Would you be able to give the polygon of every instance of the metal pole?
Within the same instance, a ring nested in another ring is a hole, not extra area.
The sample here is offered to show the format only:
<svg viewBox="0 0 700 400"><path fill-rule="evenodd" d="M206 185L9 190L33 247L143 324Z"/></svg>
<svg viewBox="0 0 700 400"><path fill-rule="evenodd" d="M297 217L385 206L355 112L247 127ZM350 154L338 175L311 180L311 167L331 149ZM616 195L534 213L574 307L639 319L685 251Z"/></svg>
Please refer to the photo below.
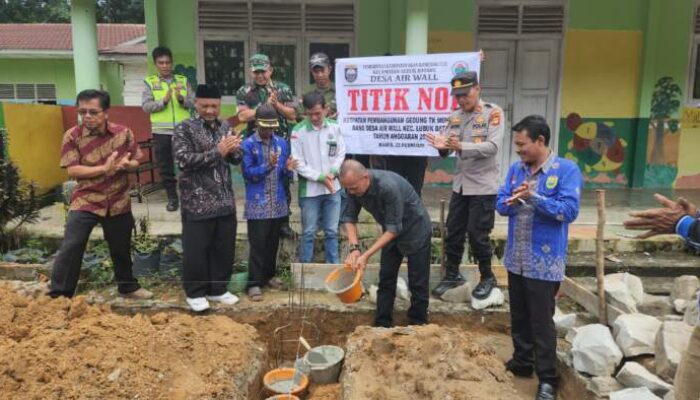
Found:
<svg viewBox="0 0 700 400"><path fill-rule="evenodd" d="M440 223L439 227L440 231L441 251L441 256L440 260L441 268L441 273L444 278L446 269L445 262L446 258L445 249L445 206L446 202L443 197L440 201Z"/></svg>
<svg viewBox="0 0 700 400"><path fill-rule="evenodd" d="M598 217L597 221L596 244L596 269L597 287L599 307L599 320L602 325L608 325L607 310L605 297L604 280L605 273L604 269L605 265L604 242L605 214L605 190L596 190L597 198L597 211Z"/></svg>

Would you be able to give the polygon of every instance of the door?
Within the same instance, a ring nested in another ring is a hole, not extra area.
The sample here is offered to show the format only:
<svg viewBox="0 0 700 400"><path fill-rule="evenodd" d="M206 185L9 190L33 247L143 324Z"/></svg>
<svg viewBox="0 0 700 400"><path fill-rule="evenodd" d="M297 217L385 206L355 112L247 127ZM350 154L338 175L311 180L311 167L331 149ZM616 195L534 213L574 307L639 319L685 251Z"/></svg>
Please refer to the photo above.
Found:
<svg viewBox="0 0 700 400"><path fill-rule="evenodd" d="M501 148L501 178L504 178L509 166L519 159L512 144L511 127L527 115L536 114L543 115L549 123L552 134L551 148L556 149L558 121L556 114L559 68L559 39L487 40L479 40L478 47L484 50L486 59L482 66L480 81L483 101L492 102L503 108L506 131Z"/></svg>

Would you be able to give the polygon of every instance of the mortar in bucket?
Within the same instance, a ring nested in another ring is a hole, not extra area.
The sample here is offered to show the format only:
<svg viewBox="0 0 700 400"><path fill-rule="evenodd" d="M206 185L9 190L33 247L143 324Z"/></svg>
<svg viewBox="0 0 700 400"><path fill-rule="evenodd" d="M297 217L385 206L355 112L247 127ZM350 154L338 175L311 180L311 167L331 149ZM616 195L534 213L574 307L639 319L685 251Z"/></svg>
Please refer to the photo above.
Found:
<svg viewBox="0 0 700 400"><path fill-rule="evenodd" d="M309 380L307 376L301 372L293 368L279 368L268 372L263 378L263 383L266 389L273 394L291 394L298 395L302 393L308 388Z"/></svg>
<svg viewBox="0 0 700 400"><path fill-rule="evenodd" d="M336 269L328 275L325 281L326 289L330 292L336 294L343 303L353 303L358 301L362 295L362 284L361 280L362 274L362 270L355 271L347 265Z"/></svg>
<svg viewBox="0 0 700 400"><path fill-rule="evenodd" d="M303 359L304 363L309 367L309 374L312 382L319 384L327 384L339 382L338 380L344 355L344 350L337 346L327 345L324 345L313 348L307 352Z"/></svg>
<svg viewBox="0 0 700 400"><path fill-rule="evenodd" d="M298 396L287 394L279 394L267 398L266 400L300 400Z"/></svg>

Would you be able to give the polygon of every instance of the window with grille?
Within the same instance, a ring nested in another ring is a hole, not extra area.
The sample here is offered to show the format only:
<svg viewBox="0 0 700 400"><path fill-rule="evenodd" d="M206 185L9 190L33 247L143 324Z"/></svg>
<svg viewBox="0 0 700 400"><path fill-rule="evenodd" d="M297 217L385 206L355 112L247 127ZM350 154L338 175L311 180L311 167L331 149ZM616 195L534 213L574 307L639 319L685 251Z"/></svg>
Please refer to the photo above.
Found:
<svg viewBox="0 0 700 400"><path fill-rule="evenodd" d="M199 34L201 75L206 81L220 84L224 95L233 95L238 88L250 80L249 72L246 68L250 55L268 50L275 72L272 77L288 84L297 95L308 89L310 74L307 58L316 51L325 50L333 61L336 57L347 57L351 55L355 36L355 26L356 0L291 0L287 1L265 0L199 0L197 9Z"/></svg>
<svg viewBox="0 0 700 400"><path fill-rule="evenodd" d="M52 102L56 102L56 89L55 84L36 84L26 83L8 84L0 83L0 100L16 100L31 101Z"/></svg>
<svg viewBox="0 0 700 400"><path fill-rule="evenodd" d="M478 7L478 15L477 30L479 34L562 34L564 29L564 6L556 4L529 4L495 5L486 2Z"/></svg>

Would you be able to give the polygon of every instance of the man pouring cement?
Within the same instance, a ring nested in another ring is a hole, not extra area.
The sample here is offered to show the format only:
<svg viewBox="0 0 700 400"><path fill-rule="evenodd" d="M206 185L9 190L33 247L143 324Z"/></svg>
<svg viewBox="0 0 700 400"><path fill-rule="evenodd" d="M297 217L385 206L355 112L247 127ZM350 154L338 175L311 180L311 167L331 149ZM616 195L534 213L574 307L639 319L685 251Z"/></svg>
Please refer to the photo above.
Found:
<svg viewBox="0 0 700 400"><path fill-rule="evenodd" d="M427 323L429 270L432 226L429 215L416 191L404 178L394 172L367 169L356 160L345 160L341 166L339 175L341 184L345 190L345 200L341 220L345 225L350 245L350 251L345 262L355 269L364 269L372 255L381 250L378 292L374 326L383 327L393 327L393 311L399 268L405 256L408 261L408 284L411 294L411 305L407 312L410 324L420 325ZM366 209L382 227L383 233L364 253L360 250L357 225L359 213L362 208Z"/></svg>
<svg viewBox="0 0 700 400"><path fill-rule="evenodd" d="M457 75L451 81L452 93L460 108L451 114L448 120L447 131L439 135L427 134L427 141L445 157L452 153L456 154L456 174L453 181L453 190L446 223L447 230L445 276L432 293L436 296L442 296L447 290L464 284L465 280L459 272L459 266L463 257L465 236L468 236L471 251L479 266L480 280L472 292L473 297L480 300L486 299L497 284L491 265L491 261L493 252L489 235L494 226L495 214L494 209L499 177L499 150L503 141L504 129L503 112L499 106L481 101L477 73L473 71Z"/></svg>

